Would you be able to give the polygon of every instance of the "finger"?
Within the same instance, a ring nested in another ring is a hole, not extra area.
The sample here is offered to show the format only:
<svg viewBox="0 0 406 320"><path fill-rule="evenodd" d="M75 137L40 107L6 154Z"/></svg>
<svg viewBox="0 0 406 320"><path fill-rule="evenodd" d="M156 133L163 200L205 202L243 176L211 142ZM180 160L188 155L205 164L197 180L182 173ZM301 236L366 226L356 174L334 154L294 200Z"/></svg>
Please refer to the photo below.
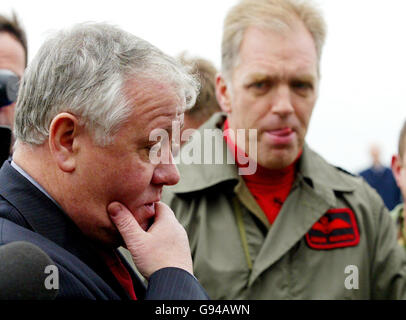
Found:
<svg viewBox="0 0 406 320"><path fill-rule="evenodd" d="M107 206L107 211L112 221L115 225L123 238L126 244L131 243L132 240L137 234L145 232L143 230L130 211L123 205L118 202L112 202Z"/></svg>
<svg viewBox="0 0 406 320"><path fill-rule="evenodd" d="M161 202L156 202L155 205L155 215L154 220L150 227L150 231L151 229L155 225L159 225L163 223L168 220L175 219L174 214L170 207L165 204Z"/></svg>
<svg viewBox="0 0 406 320"><path fill-rule="evenodd" d="M156 204L155 202L155 207L156 215L167 218L174 217L174 214L172 210L169 206L162 202L157 202Z"/></svg>

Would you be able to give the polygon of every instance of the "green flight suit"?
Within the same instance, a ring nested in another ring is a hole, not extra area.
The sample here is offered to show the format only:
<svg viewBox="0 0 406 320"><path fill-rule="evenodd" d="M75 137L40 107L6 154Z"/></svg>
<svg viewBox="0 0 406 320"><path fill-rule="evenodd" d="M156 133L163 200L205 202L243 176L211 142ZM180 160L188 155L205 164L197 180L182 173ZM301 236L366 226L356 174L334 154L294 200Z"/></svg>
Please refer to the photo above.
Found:
<svg viewBox="0 0 406 320"><path fill-rule="evenodd" d="M179 184L164 189L163 201L171 207L188 233L194 265L194 274L213 299L394 299L406 297L406 257L396 240L395 224L377 193L360 178L351 175L329 164L306 145L298 165L295 182L272 227L238 173L236 165L224 163L216 164L178 164L181 177ZM336 208L350 208L354 214L359 233L359 243L354 246L326 249L312 249L306 241L306 235L327 211ZM215 135L223 142L224 160L229 152L222 136L221 129L226 117L220 113L215 115L198 130L203 135L204 129L218 129ZM181 152L190 152L191 148L183 147Z"/></svg>

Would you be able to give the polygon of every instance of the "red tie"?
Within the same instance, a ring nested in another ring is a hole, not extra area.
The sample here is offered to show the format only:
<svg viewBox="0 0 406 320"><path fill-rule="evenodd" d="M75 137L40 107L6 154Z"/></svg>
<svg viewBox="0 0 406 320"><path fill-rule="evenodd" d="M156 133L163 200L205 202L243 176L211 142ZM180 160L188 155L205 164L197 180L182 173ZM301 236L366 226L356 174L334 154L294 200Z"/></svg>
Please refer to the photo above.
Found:
<svg viewBox="0 0 406 320"><path fill-rule="evenodd" d="M102 252L102 256L115 277L126 291L129 295L132 300L137 300L131 276L130 274L115 251L109 252Z"/></svg>

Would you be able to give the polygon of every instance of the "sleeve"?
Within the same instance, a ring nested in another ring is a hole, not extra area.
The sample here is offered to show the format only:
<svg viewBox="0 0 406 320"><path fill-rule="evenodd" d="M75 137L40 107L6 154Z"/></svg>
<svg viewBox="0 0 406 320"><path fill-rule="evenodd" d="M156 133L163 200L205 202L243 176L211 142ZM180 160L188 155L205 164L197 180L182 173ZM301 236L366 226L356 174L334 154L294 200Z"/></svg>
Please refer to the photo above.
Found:
<svg viewBox="0 0 406 320"><path fill-rule="evenodd" d="M185 270L178 268L163 268L153 273L150 277L145 299L152 300L208 300L209 298L206 292L195 277Z"/></svg>
<svg viewBox="0 0 406 320"><path fill-rule="evenodd" d="M397 241L397 234L395 224L390 214L383 203L378 207L378 214L376 214L376 226L377 234L375 247L372 264L372 278L371 297L374 299L406 299L406 250L400 246Z"/></svg>

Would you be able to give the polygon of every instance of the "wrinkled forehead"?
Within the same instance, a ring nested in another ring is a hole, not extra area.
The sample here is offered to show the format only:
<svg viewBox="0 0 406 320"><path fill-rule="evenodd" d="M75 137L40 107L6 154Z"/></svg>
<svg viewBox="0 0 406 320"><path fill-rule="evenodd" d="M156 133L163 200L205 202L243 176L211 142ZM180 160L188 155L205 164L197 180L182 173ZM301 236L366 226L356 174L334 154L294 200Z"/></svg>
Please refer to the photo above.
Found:
<svg viewBox="0 0 406 320"><path fill-rule="evenodd" d="M257 34L252 33L262 33L263 37L262 42L267 44L267 40L271 40L277 38L281 39L283 43L279 42L273 45L273 51L283 56L286 52L287 45L289 45L296 50L290 50L290 53L294 53L298 58L307 57L314 63L318 76L320 71L320 58L317 52L316 44L312 35L303 22L296 18L292 18L287 22L279 24L262 23L258 22L247 25L245 29L240 33L239 44L231 69L231 75L239 67L242 61L242 55L244 54L244 50L250 52L250 55L261 54L261 48L254 47L258 44ZM255 43L248 45L248 47L243 45L250 41Z"/></svg>

